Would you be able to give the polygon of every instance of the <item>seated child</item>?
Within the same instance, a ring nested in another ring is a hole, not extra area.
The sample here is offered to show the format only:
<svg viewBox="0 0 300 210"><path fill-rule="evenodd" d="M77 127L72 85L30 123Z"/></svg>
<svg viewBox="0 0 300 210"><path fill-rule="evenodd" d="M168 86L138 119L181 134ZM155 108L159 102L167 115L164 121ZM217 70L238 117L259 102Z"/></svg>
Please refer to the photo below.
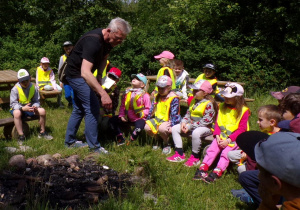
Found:
<svg viewBox="0 0 300 210"><path fill-rule="evenodd" d="M261 131L269 135L271 135L279 131L280 129L277 125L281 120L281 112L278 106L274 105L264 105L266 106L261 106L258 110L258 120L257 122ZM247 158L247 157L246 153L241 150L234 150L228 152L228 157L231 162L238 164L238 168L237 169L239 174L247 170L252 170L256 169L256 162L250 158Z"/></svg>
<svg viewBox="0 0 300 210"><path fill-rule="evenodd" d="M207 136L212 134L211 129L212 123L214 122L217 109L217 105L215 101L209 94L213 91L211 84L205 80L201 80L190 86L190 88L193 88L193 93L194 97L188 110L181 123L173 126L172 131L173 140L175 145L175 153L173 156L166 158L168 161L175 162L180 162L185 160L185 155L183 151L182 144L182 134L192 134L192 153L188 160L184 165L188 167L196 166L200 164L199 155L201 144L201 137Z"/></svg>
<svg viewBox="0 0 300 210"><path fill-rule="evenodd" d="M164 147L162 153L167 155L171 153L171 146L169 146L168 141L169 136L172 132L172 127L177 124L181 121L179 100L178 96L173 92L171 91L172 85L172 81L170 77L164 75L159 77L156 85L158 88L158 93L154 99L152 103L146 123L145 128L146 133L151 136L154 136L163 140ZM157 145L152 148L157 149Z"/></svg>
<svg viewBox="0 0 300 210"><path fill-rule="evenodd" d="M214 96L216 100L223 102L224 100L219 93L220 92L218 87L217 84L217 79L215 75L216 71L216 69L214 65L212 64L205 64L203 67L203 73L198 76L195 81L196 82L200 80L206 80L210 82L213 88L213 94L212 92L213 98Z"/></svg>
<svg viewBox="0 0 300 210"><path fill-rule="evenodd" d="M181 98L185 100L189 99L188 98L187 93L187 86L189 79L189 75L187 71L185 70L184 69L184 63L180 60L174 60L174 70L176 78L176 88L175 93Z"/></svg>
<svg viewBox="0 0 300 210"><path fill-rule="evenodd" d="M176 85L175 74L173 70L173 64L174 54L169 51L164 51L160 54L153 57L157 60L158 60L162 67L158 72L157 75L157 80L158 82L158 78L163 75L166 75L170 77L172 81L172 90L175 89L176 89ZM158 91L157 86L154 91L151 94L151 96L154 96L157 92Z"/></svg>
<svg viewBox="0 0 300 210"><path fill-rule="evenodd" d="M140 74L135 74L131 75L132 80L131 82L132 88L127 89L125 93L122 98L121 105L119 111L119 115L111 118L110 121L111 124L118 142L118 146L125 144L125 138L123 137L122 128L134 125L135 127L131 135L130 140L128 143L137 139L140 133L144 129L145 123L145 119L147 118L151 104L150 98L149 94L145 92L143 88L147 85L147 79L143 74L139 73Z"/></svg>
<svg viewBox="0 0 300 210"><path fill-rule="evenodd" d="M18 140L24 142L25 138L22 127L22 118L31 117L35 115L39 115L40 133L38 134L38 138L43 138L47 140L51 140L54 138L45 132L46 110L40 107L39 98L39 94L38 90L31 82L31 78L28 72L24 69L20 69L17 74L19 82L12 88L10 96L10 108L11 106L10 112L14 118L14 123L16 128L19 135Z"/></svg>
<svg viewBox="0 0 300 210"><path fill-rule="evenodd" d="M290 86L281 91L276 92L272 91L269 93L280 102L284 97L291 93L300 93L300 86Z"/></svg>
<svg viewBox="0 0 300 210"><path fill-rule="evenodd" d="M49 66L50 62L48 58L47 57L43 57L41 60L40 66L38 68L37 66L36 77L36 86L39 87L40 90L45 90L50 91L55 90L62 91L62 89L57 83L56 85L55 76L53 71ZM63 107L61 100L61 92L58 96L57 101L58 105L62 107Z"/></svg>
<svg viewBox="0 0 300 210"><path fill-rule="evenodd" d="M196 180L202 180L206 182L214 182L216 179L221 177L223 173L226 169L229 164L229 160L227 156L228 152L237 149L237 146L235 141L238 135L248 130L249 126L248 121L250 113L249 108L247 107L243 96L244 90L242 86L236 83L227 83L224 90L220 92L224 97L225 101L219 105L219 108L217 118L215 125L215 130L213 134L215 138L208 149L200 167L197 171L193 179ZM208 175L208 170L211 165L220 152L221 152L220 160L219 160L216 168Z"/></svg>
<svg viewBox="0 0 300 210"><path fill-rule="evenodd" d="M282 111L282 118L285 120L292 120L296 117L299 112L300 114L300 93L291 93L287 95L281 101L279 106Z"/></svg>

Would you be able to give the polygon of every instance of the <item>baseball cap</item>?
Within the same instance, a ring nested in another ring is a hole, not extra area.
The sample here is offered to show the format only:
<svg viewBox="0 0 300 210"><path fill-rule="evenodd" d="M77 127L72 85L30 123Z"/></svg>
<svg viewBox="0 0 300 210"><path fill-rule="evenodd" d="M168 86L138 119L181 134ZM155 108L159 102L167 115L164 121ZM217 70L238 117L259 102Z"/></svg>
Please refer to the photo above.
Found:
<svg viewBox="0 0 300 210"><path fill-rule="evenodd" d="M242 96L244 92L244 90L242 86L240 84L236 83L228 83L225 85L225 89L220 92L220 94L224 96L224 97L231 98L235 97L236 96Z"/></svg>
<svg viewBox="0 0 300 210"><path fill-rule="evenodd" d="M172 85L172 81L170 77L166 75L162 75L164 76L160 76L157 81L156 86L163 88L167 86L168 86Z"/></svg>
<svg viewBox="0 0 300 210"><path fill-rule="evenodd" d="M294 119L290 120L285 120L281 121L278 123L278 127L281 128L281 131L289 131L297 133L300 133L300 112Z"/></svg>
<svg viewBox="0 0 300 210"><path fill-rule="evenodd" d="M208 63L209 64L205 64L203 67L203 69L206 68L210 69L215 70L215 66L212 64Z"/></svg>
<svg viewBox="0 0 300 210"><path fill-rule="evenodd" d="M63 46L68 46L73 45L71 41L65 41L63 44Z"/></svg>
<svg viewBox="0 0 300 210"><path fill-rule="evenodd" d="M146 85L147 83L147 78L141 73L137 73L139 74L132 74L131 77L132 79L136 77L137 78L141 81Z"/></svg>
<svg viewBox="0 0 300 210"><path fill-rule="evenodd" d="M174 59L174 57L175 57L173 53L169 51L164 51L160 54L153 57L156 59L160 59L163 58Z"/></svg>
<svg viewBox="0 0 300 210"><path fill-rule="evenodd" d="M254 154L255 145L259 142L264 139L266 139L270 136L268 134L258 131L247 131L242 133L237 137L236 142L240 149L244 151L252 160L256 160L255 153Z"/></svg>
<svg viewBox="0 0 300 210"><path fill-rule="evenodd" d="M275 98L278 100L280 100L285 96L291 93L300 93L300 87L298 86L290 86L281 91L277 92L272 92L271 90L270 94Z"/></svg>
<svg viewBox="0 0 300 210"><path fill-rule="evenodd" d="M191 85L189 85L190 88L196 90L202 90L207 93L210 94L213 90L212 85L206 80L200 80L195 83Z"/></svg>
<svg viewBox="0 0 300 210"><path fill-rule="evenodd" d="M300 163L299 159L300 143L300 133L284 132L279 132L270 136L266 141L260 142L255 146L255 154L257 163L266 170L272 174L276 176L283 181L296 187L300 187Z"/></svg>
<svg viewBox="0 0 300 210"><path fill-rule="evenodd" d="M118 79L120 78L122 73L121 70L115 67L113 67L109 70L108 74L110 74L114 76Z"/></svg>
<svg viewBox="0 0 300 210"><path fill-rule="evenodd" d="M43 57L40 62L43 63L50 63L49 59L47 57Z"/></svg>
<svg viewBox="0 0 300 210"><path fill-rule="evenodd" d="M30 78L30 76L27 70L25 69L20 69L17 74L18 81L21 82L27 80L31 79Z"/></svg>

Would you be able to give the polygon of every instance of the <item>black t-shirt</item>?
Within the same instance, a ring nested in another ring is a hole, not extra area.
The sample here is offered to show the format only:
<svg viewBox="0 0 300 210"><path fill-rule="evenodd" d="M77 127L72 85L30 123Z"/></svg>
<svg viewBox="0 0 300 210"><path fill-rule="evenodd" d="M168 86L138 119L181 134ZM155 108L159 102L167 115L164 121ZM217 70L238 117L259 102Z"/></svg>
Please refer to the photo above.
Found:
<svg viewBox="0 0 300 210"><path fill-rule="evenodd" d="M82 60L85 59L93 64L92 72L93 72L97 69L98 69L101 62L104 58L110 51L112 48L110 44L105 42L103 38L102 30L103 29L100 28L90 31L83 35L84 36L88 34L98 34L100 37L100 39L94 36L89 36L85 37L76 44L67 60L66 76L68 77L75 78L81 77L81 70Z"/></svg>

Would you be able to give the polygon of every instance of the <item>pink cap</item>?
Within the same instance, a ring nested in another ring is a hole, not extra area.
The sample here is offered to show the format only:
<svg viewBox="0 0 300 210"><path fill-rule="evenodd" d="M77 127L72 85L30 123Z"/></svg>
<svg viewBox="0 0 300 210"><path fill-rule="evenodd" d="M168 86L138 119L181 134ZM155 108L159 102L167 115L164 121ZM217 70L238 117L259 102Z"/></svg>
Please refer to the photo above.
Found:
<svg viewBox="0 0 300 210"><path fill-rule="evenodd" d="M281 91L277 92L271 92L271 95L278 100L280 100L287 95L291 93L299 93L300 91L300 87L298 86L290 86L285 89Z"/></svg>
<svg viewBox="0 0 300 210"><path fill-rule="evenodd" d="M153 57L158 60L159 59L163 58L174 59L174 57L175 57L173 53L169 51L164 51L160 54Z"/></svg>
<svg viewBox="0 0 300 210"><path fill-rule="evenodd" d="M160 76L157 81L156 86L163 88L167 86L171 86L172 84L172 80L169 76L163 75L164 76Z"/></svg>
<svg viewBox="0 0 300 210"><path fill-rule="evenodd" d="M43 63L50 63L49 59L47 57L43 57L40 62Z"/></svg>
<svg viewBox="0 0 300 210"><path fill-rule="evenodd" d="M190 88L196 90L203 90L204 92L209 94L212 93L213 89L211 83L206 80L200 80L198 81L192 85L189 85Z"/></svg>
<svg viewBox="0 0 300 210"><path fill-rule="evenodd" d="M240 84L236 83L228 83L224 86L226 87L222 92L221 90L220 94L227 98L232 98L236 96L243 96L244 92L244 90L242 86Z"/></svg>

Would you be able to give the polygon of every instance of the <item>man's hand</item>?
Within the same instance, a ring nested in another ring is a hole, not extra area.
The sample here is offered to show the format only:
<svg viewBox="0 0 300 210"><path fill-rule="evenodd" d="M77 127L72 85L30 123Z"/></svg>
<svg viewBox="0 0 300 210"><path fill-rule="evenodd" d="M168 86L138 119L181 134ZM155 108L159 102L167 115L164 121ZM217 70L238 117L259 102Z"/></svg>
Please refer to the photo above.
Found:
<svg viewBox="0 0 300 210"><path fill-rule="evenodd" d="M107 95L106 91L105 91L101 93L101 98L102 106L107 109L110 110L112 110L112 101L108 94Z"/></svg>

